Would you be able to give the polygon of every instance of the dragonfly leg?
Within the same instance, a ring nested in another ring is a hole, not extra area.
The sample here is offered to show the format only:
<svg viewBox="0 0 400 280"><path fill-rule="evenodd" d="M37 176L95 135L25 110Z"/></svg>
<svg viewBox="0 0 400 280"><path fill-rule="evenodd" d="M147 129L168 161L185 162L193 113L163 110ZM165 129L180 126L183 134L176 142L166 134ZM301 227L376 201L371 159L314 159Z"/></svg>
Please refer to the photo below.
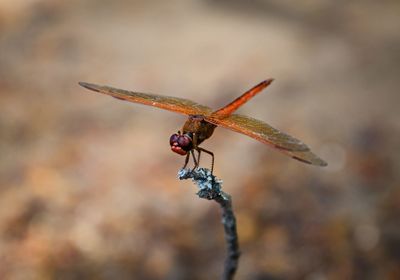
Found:
<svg viewBox="0 0 400 280"><path fill-rule="evenodd" d="M193 155L194 165L193 170L197 168L199 165L199 157L198 155L197 160L195 155L194 153L194 149L198 150L197 149L197 133L193 133L193 137L192 141L193 149L191 151L192 157Z"/></svg>
<svg viewBox="0 0 400 280"><path fill-rule="evenodd" d="M198 154L197 160L200 165L200 161L201 151L199 150L197 150Z"/></svg>
<svg viewBox="0 0 400 280"><path fill-rule="evenodd" d="M191 153L193 158L194 164L193 170L197 168L199 166L199 162L196 158L195 153L194 155L194 150L191 150L190 153Z"/></svg>
<svg viewBox="0 0 400 280"><path fill-rule="evenodd" d="M211 168L211 174L213 174L214 162L214 154L210 151L207 150L200 147L197 147L197 151L199 152L198 161L200 158L200 154L202 151L208 154L212 157Z"/></svg>
<svg viewBox="0 0 400 280"><path fill-rule="evenodd" d="M195 164L193 169L199 168L198 167L200 163L200 156L201 152L197 149L196 148L197 153L198 151L197 160L195 156L194 150L192 150L192 153L194 161Z"/></svg>
<svg viewBox="0 0 400 280"><path fill-rule="evenodd" d="M189 161L189 156L190 158L189 152L186 156L184 166L183 165L182 169L185 169Z"/></svg>

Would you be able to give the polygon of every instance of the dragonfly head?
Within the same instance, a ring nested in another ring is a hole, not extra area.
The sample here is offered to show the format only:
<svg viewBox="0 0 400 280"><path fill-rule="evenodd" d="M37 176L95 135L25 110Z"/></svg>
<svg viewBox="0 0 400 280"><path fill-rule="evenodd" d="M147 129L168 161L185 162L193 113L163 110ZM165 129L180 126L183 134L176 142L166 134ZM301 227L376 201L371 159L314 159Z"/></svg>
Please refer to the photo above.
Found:
<svg viewBox="0 0 400 280"><path fill-rule="evenodd" d="M182 155L186 155L188 151L192 150L193 148L192 141L192 137L188 134L182 134L179 130L178 133L173 134L170 138L170 142L171 150L176 153Z"/></svg>

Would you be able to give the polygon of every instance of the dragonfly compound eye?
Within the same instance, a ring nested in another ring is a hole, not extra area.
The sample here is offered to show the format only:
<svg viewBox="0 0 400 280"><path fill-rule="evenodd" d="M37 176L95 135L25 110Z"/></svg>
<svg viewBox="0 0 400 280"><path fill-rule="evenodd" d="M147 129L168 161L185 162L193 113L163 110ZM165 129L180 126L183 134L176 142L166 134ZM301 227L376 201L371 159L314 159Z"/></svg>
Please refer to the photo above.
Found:
<svg viewBox="0 0 400 280"><path fill-rule="evenodd" d="M186 139L186 138L190 141L189 145L191 143L191 139L186 136L185 136L178 134L173 134L170 138L170 142L171 150L176 153L182 155L186 155L188 150L186 150L185 146L182 146L182 144L187 146L188 144L187 140Z"/></svg>
<svg viewBox="0 0 400 280"><path fill-rule="evenodd" d="M190 151L192 148L192 139L187 135L180 135L178 139L178 144L182 149L186 151Z"/></svg>
<svg viewBox="0 0 400 280"><path fill-rule="evenodd" d="M173 146L175 142L176 144L178 141L179 135L175 133L176 134L173 134L170 138L170 146Z"/></svg>

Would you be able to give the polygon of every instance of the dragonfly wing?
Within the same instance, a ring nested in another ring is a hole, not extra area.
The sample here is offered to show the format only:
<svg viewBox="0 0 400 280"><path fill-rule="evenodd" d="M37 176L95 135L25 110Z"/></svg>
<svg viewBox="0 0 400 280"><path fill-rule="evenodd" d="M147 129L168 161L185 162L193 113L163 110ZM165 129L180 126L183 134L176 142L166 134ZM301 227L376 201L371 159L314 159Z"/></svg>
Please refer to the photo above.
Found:
<svg viewBox="0 0 400 280"><path fill-rule="evenodd" d="M271 146L292 157L298 160L311 164L323 166L327 164L311 152L308 146L303 143L299 140L274 128L262 121L249 117L237 114L233 114L225 118L219 118L212 115L206 118L206 120L214 124L249 136L261 142Z"/></svg>
<svg viewBox="0 0 400 280"><path fill-rule="evenodd" d="M282 152L291 157L302 162L309 164L320 166L327 166L327 163L312 152L310 151L293 151L281 150Z"/></svg>
<svg viewBox="0 0 400 280"><path fill-rule="evenodd" d="M190 100L174 97L160 95L145 93L129 91L115 88L107 86L102 86L94 84L82 82L79 82L80 85L84 87L93 91L109 95L115 98L132 102L151 106L186 115L208 115L212 112L211 108L199 104Z"/></svg>

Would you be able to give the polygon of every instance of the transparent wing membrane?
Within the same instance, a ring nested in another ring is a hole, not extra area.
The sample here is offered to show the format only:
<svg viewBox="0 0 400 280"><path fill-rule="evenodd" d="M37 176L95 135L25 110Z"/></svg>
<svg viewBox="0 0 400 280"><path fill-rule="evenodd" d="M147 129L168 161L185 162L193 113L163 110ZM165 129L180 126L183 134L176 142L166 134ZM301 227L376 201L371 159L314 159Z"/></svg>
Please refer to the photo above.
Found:
<svg viewBox="0 0 400 280"><path fill-rule="evenodd" d="M93 91L109 95L115 98L132 102L146 105L156 107L170 111L182 114L189 115L207 115L212 112L211 108L199 104L190 100L181 98L160 95L147 93L135 92L111 87L107 86L102 86L88 83L80 82L79 84L84 87Z"/></svg>
<svg viewBox="0 0 400 280"><path fill-rule="evenodd" d="M264 122L256 119L241 115L234 114L222 119L211 117L206 118L206 120L214 124L249 136L261 142L271 146L292 157L303 162L315 165L323 166L327 164L310 151L309 147L297 139L272 127Z"/></svg>

